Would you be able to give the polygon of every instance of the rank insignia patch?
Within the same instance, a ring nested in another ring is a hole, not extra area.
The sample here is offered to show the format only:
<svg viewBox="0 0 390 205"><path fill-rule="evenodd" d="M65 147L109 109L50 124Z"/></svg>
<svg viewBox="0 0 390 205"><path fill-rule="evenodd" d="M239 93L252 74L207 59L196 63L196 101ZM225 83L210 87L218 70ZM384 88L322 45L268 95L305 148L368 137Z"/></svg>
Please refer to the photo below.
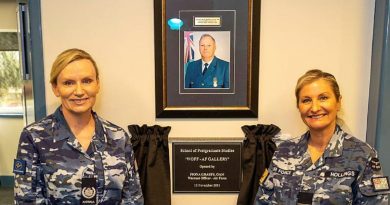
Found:
<svg viewBox="0 0 390 205"><path fill-rule="evenodd" d="M369 164L372 169L372 170L377 171L381 170L381 166L378 158L372 158L370 162L369 163Z"/></svg>
<svg viewBox="0 0 390 205"><path fill-rule="evenodd" d="M263 184L263 183L267 178L269 174L268 169L265 169L259 181L259 184Z"/></svg>
<svg viewBox="0 0 390 205"><path fill-rule="evenodd" d="M389 189L389 181L387 176L382 176L384 177L372 177L371 179L374 189L374 191L388 191Z"/></svg>
<svg viewBox="0 0 390 205"><path fill-rule="evenodd" d="M24 160L18 159L14 159L13 171L15 174L19 174L24 175L26 170L26 161Z"/></svg>

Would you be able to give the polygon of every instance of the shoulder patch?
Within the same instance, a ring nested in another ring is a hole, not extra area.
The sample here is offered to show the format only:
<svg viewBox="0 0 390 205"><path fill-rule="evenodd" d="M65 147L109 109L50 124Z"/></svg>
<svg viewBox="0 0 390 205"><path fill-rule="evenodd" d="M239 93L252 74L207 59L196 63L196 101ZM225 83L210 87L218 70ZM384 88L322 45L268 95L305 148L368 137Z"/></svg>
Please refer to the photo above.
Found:
<svg viewBox="0 0 390 205"><path fill-rule="evenodd" d="M387 176L384 176L380 177L372 177L371 179L374 189L374 191L386 191L390 190L389 187L389 181Z"/></svg>
<svg viewBox="0 0 390 205"><path fill-rule="evenodd" d="M18 159L14 159L13 172L16 174L24 175L26 171L26 161L24 160Z"/></svg>
<svg viewBox="0 0 390 205"><path fill-rule="evenodd" d="M377 171L381 170L381 166L378 158L372 158L370 162L369 161L369 166L373 169L371 170Z"/></svg>

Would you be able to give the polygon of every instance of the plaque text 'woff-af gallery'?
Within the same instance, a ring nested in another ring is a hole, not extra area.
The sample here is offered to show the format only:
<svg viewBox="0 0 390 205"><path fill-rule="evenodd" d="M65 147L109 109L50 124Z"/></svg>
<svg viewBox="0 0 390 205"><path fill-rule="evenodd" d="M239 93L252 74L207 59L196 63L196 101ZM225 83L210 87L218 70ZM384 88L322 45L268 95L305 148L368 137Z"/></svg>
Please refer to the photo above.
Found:
<svg viewBox="0 0 390 205"><path fill-rule="evenodd" d="M173 192L235 192L239 192L241 179L241 143L173 143Z"/></svg>

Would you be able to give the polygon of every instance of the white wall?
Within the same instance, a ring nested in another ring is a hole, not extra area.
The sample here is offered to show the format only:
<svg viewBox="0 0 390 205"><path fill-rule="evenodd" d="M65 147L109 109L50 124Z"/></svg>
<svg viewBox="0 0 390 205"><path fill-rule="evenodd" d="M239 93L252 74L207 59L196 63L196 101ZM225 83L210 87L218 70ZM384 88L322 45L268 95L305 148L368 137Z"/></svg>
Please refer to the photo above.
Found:
<svg viewBox="0 0 390 205"><path fill-rule="evenodd" d="M341 115L353 134L360 139L365 140L370 71L372 32L375 1L355 0L340 1L336 0L323 0L319 1L301 0L296 1L280 0L273 1L269 0L262 0L261 24L260 75L260 122L273 122L281 127L283 131L296 135L302 132L305 128L299 117L295 104L294 89L296 81L308 68L319 68L334 74L339 83L343 97L343 111Z"/></svg>
<svg viewBox="0 0 390 205"><path fill-rule="evenodd" d="M358 0L320 0L316 1L306 0L262 0L261 14L259 119L156 119L154 97L154 42L153 19L153 1L137 0L90 0L78 1L42 0L42 12L45 76L49 80L50 67L57 54L68 48L77 47L89 51L95 58L100 68L102 88L99 99L95 108L100 115L126 128L130 124L156 124L173 126L169 137L181 138L196 137L232 138L243 137L240 126L260 123L267 124L272 123L278 125L284 132L294 136L299 135L306 129L301 121L295 106L294 89L297 78L310 68L318 68L334 73L340 84L344 105L344 113L342 117L347 123L352 133L361 139L365 139L372 32L374 9L374 1ZM237 194L173 194L172 205L199 205L227 205L236 203ZM52 93L48 82L46 80L47 112L53 112L59 103Z"/></svg>
<svg viewBox="0 0 390 205"><path fill-rule="evenodd" d="M0 3L0 26L1 30L10 30L15 31L16 28L17 30L17 18L16 9L17 9L16 5L17 5L15 0L1 0Z"/></svg>

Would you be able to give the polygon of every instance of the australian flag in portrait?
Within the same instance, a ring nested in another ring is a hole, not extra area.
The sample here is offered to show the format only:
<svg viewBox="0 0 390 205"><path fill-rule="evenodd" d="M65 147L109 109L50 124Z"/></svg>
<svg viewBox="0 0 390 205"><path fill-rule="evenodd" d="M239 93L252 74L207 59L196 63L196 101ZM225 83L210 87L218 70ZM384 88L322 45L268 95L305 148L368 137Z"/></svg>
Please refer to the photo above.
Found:
<svg viewBox="0 0 390 205"><path fill-rule="evenodd" d="M191 31L185 31L184 34L184 76L185 74L188 63L194 61L194 53L195 55L194 47L193 36L193 32Z"/></svg>

